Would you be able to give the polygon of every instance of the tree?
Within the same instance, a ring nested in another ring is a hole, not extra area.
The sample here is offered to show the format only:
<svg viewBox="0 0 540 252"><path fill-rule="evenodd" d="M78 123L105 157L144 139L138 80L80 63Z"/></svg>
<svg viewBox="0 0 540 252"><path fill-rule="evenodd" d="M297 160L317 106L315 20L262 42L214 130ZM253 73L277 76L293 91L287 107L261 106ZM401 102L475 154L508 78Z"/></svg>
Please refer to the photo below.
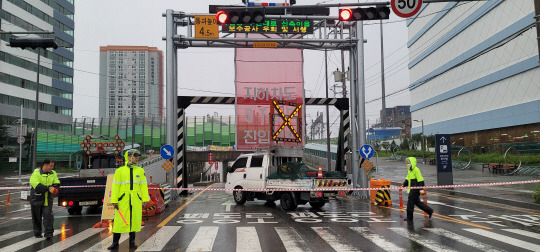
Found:
<svg viewBox="0 0 540 252"><path fill-rule="evenodd" d="M410 149L409 142L410 144L410 139L407 137L405 137L401 143L400 146L402 150L408 150Z"/></svg>
<svg viewBox="0 0 540 252"><path fill-rule="evenodd" d="M7 148L8 140L10 137L9 130L4 120L5 119L0 119L0 157L8 157L13 156L15 155L15 151L8 147Z"/></svg>
<svg viewBox="0 0 540 252"><path fill-rule="evenodd" d="M422 145L422 134L418 133L419 134L414 134L412 135L412 139L411 143L412 145L412 149L415 150L416 150L419 143L421 147Z"/></svg>

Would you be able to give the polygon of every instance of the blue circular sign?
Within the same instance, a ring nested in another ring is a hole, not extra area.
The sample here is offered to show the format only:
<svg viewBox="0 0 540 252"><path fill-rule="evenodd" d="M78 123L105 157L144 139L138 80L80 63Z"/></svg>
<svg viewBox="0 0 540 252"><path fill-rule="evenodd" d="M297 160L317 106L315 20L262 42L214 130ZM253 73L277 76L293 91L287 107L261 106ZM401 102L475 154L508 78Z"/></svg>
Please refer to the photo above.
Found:
<svg viewBox="0 0 540 252"><path fill-rule="evenodd" d="M161 147L160 152L162 158L165 159L170 159L172 158L174 154L174 150L172 146L170 145L165 145Z"/></svg>
<svg viewBox="0 0 540 252"><path fill-rule="evenodd" d="M363 145L359 150L359 152L360 156L364 158L364 159L368 159L372 157L374 155L375 151L373 147L369 145Z"/></svg>

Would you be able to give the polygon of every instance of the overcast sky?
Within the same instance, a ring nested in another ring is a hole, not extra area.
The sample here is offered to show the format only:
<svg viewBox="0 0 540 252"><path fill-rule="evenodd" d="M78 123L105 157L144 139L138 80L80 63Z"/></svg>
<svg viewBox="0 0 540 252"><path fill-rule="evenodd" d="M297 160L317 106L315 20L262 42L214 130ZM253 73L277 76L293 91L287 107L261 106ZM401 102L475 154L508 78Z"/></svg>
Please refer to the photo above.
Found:
<svg viewBox="0 0 540 252"><path fill-rule="evenodd" d="M75 2L75 19L74 104L73 115L75 119L83 116L98 117L99 63L99 47L109 45L147 46L156 47L165 53L165 41L161 41L165 33L165 18L161 15L168 9L190 13L208 13L208 4L240 4L241 0L105 0L84 0ZM234 50L227 48L190 48L179 51L179 75L178 94L185 96L199 95L234 96ZM391 19L383 21L384 37L386 95L409 86L407 38L406 20L391 13ZM379 112L382 107L380 100L369 102L381 97L380 34L379 21L365 23L364 36L368 41L365 45L366 117L372 125L379 117ZM304 80L307 97L325 97L324 52L309 50L304 50ZM234 106L191 105L187 111L187 116L201 116L217 112L221 115L234 115ZM339 51L329 51L328 56L329 86L334 84L332 72L341 67L341 55ZM387 107L402 105L410 105L410 97L408 89L386 98ZM338 113L336 109L330 108L332 136L337 135L339 124L335 119ZM317 111L323 112L326 108L307 106L308 122L316 117ZM297 4L303 5L321 3L356 2L354 1L325 1L297 0ZM186 35L186 28L179 28L179 34ZM335 7L330 14L337 15ZM330 90L330 97L334 96L334 92ZM349 58L345 59L347 68ZM373 2L362 0L359 2Z"/></svg>

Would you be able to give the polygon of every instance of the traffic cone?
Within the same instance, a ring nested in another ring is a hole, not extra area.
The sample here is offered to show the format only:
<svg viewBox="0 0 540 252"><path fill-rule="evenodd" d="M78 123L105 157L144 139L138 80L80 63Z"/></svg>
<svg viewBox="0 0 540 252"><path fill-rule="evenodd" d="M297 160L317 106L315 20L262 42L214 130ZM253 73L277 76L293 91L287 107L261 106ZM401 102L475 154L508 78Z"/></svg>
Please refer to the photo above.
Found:
<svg viewBox="0 0 540 252"><path fill-rule="evenodd" d="M319 165L318 176L316 177L320 178L323 178L323 174L321 165Z"/></svg>

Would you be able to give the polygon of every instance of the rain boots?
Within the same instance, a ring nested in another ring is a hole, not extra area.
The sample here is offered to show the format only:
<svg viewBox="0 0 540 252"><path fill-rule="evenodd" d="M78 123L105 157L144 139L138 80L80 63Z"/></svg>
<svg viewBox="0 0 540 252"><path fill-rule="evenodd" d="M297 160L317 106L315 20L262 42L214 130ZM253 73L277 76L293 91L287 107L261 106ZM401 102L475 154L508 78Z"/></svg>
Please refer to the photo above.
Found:
<svg viewBox="0 0 540 252"><path fill-rule="evenodd" d="M113 233L113 243L106 249L110 250L113 250L118 248L119 244L120 236L121 238L121 233ZM133 249L135 249L138 247L135 242L135 232L130 232L129 235L129 247Z"/></svg>

